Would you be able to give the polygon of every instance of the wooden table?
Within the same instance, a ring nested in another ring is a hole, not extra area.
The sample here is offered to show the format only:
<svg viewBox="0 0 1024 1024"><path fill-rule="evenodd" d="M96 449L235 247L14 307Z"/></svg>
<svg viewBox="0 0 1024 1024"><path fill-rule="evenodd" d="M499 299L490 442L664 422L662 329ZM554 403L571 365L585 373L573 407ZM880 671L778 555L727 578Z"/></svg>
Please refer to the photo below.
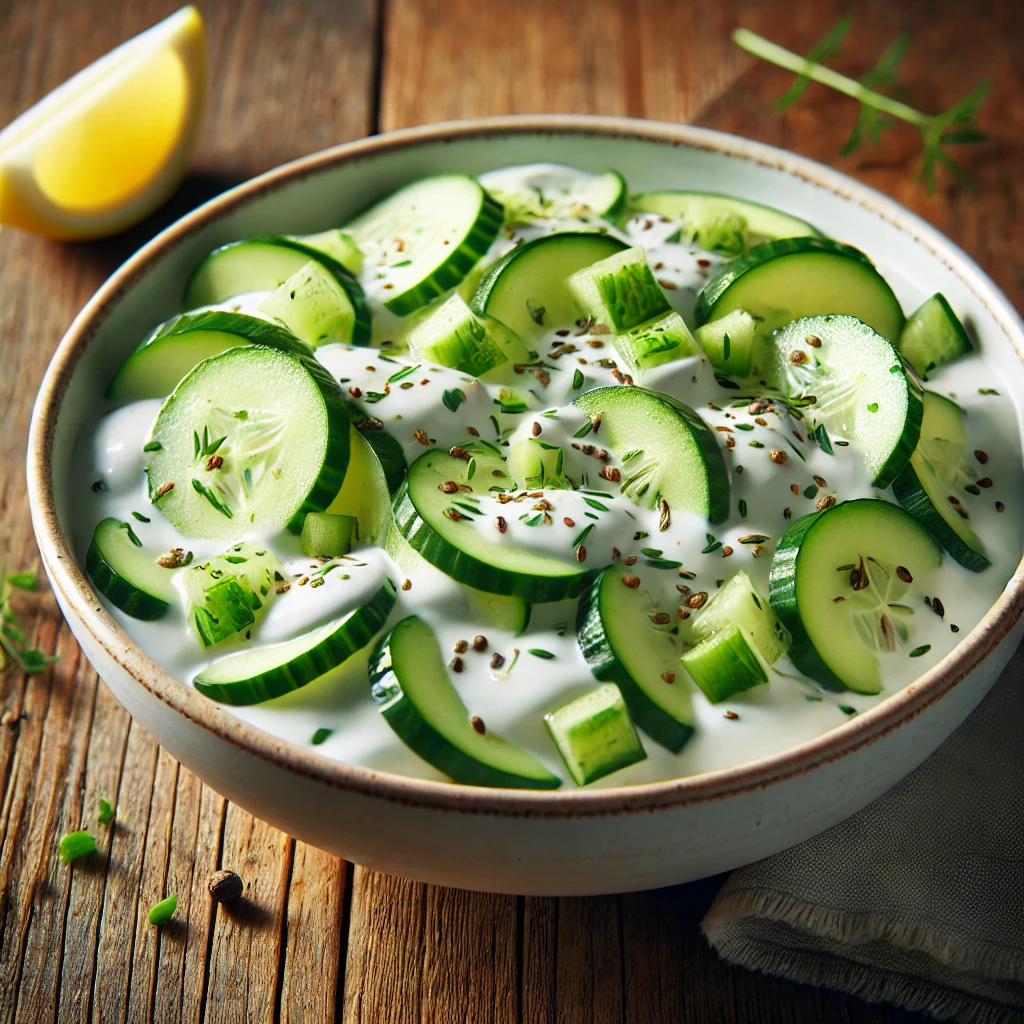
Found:
<svg viewBox="0 0 1024 1024"><path fill-rule="evenodd" d="M147 1021L546 1022L911 1021L910 1015L747 973L719 963L697 930L719 880L648 893L593 899L552 899L475 895L414 884L354 867L293 840L226 802L178 764L122 710L82 656L47 595L24 603L39 645L62 659L42 677L3 676L0 736L0 1017L4 1021ZM832 163L854 120L857 105L815 86L784 115L770 108L789 77L742 54L728 36L741 23L803 51L847 10L841 3L742 0L524 0L508 5L482 0L208 0L212 90L191 178L165 210L126 236L95 244L56 245L8 230L0 234L0 530L9 527L15 568L34 560L22 466L31 404L49 356L77 310L107 275L155 230L208 196L292 157L376 131L451 118L512 112L591 112L687 121L752 136ZM944 180L931 199L909 181L920 147L913 131L894 131L881 147L837 164L917 210L971 253L1018 304L1024 299L1024 34L1018 0L985 3L864 1L838 67L861 74L905 23L916 39L903 69L909 100L930 111L951 104L986 74L996 83L982 118L993 140L964 154L980 190L974 198ZM171 11L177 0L0 0L0 124L8 120L88 62ZM58 836L94 819L99 796L116 799L120 816L113 830L100 829L102 854L69 870L55 856ZM238 870L248 883L249 902L238 913L215 908L206 892L206 877L220 864ZM160 931L146 924L147 909L167 891L179 894L178 917Z"/></svg>

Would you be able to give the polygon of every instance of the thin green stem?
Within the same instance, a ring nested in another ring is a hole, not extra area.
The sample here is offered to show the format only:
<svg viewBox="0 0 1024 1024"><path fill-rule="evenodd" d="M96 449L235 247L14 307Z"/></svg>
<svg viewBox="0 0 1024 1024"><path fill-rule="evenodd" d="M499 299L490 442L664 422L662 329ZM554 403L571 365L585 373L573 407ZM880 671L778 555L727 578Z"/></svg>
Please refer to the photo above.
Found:
<svg viewBox="0 0 1024 1024"><path fill-rule="evenodd" d="M739 28L733 34L733 41L742 48L753 55L841 92L873 108L911 124L923 131L927 129L932 119L911 107L892 98L867 88L859 82L820 64L792 52L747 29Z"/></svg>

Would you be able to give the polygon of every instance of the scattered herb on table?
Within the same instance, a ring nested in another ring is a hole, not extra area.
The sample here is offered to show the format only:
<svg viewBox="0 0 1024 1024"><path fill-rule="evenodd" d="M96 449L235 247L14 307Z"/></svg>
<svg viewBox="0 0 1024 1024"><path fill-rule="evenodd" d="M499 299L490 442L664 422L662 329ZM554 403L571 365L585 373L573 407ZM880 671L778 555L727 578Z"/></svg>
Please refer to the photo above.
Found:
<svg viewBox="0 0 1024 1024"><path fill-rule="evenodd" d="M34 570L25 572L6 574L0 587L0 671L10 661L27 675L41 674L47 667L59 660L59 656L48 656L31 646L27 636L10 606L10 589L35 590L38 586L38 572Z"/></svg>
<svg viewBox="0 0 1024 1024"><path fill-rule="evenodd" d="M115 818L115 808L106 798L100 797L98 804L98 820L100 824L108 824Z"/></svg>
<svg viewBox="0 0 1024 1024"><path fill-rule="evenodd" d="M157 903L150 910L148 916L149 923L153 925L161 925L170 919L175 913L177 906L177 894L171 894L171 895Z"/></svg>
<svg viewBox="0 0 1024 1024"><path fill-rule="evenodd" d="M835 53L854 20L846 16L802 57L747 29L736 29L732 38L738 46L755 56L795 73L797 78L792 87L775 103L778 109L784 109L799 99L812 80L856 99L860 104L860 113L852 133L840 153L845 156L857 149L866 137L878 146L882 131L900 120L910 124L920 132L924 145L922 162L913 180L923 181L929 194L935 192L937 164L945 166L964 187L973 188L973 182L965 169L943 148L948 145L984 142L988 138L975 121L975 115L991 90L992 79L983 80L958 102L939 114L927 115L881 91L896 88L896 71L909 46L910 38L906 32L899 34L874 66L858 81L837 72L820 62Z"/></svg>
<svg viewBox="0 0 1024 1024"><path fill-rule="evenodd" d="M59 855L62 862L66 865L79 858L88 855L96 850L96 842L92 835L84 831L75 831L64 835L60 840L59 849Z"/></svg>

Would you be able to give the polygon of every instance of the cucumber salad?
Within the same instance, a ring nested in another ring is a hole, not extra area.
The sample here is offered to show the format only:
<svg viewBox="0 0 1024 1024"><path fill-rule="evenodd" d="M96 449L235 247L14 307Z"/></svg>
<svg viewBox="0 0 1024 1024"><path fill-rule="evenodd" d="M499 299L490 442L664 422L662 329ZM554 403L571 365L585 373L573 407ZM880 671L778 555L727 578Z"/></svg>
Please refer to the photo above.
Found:
<svg viewBox="0 0 1024 1024"><path fill-rule="evenodd" d="M403 186L338 230L242 239L211 252L190 275L179 315L157 326L115 372L94 429L83 436L73 483L84 566L109 608L142 648L181 682L265 730L353 765L466 784L534 789L647 782L714 770L779 752L836 727L904 687L946 655L995 602L1021 554L1022 459L1014 407L948 301L889 268L908 310L869 256L793 215L731 196L680 190L631 192L621 174L537 164L473 175L437 174Z"/></svg>

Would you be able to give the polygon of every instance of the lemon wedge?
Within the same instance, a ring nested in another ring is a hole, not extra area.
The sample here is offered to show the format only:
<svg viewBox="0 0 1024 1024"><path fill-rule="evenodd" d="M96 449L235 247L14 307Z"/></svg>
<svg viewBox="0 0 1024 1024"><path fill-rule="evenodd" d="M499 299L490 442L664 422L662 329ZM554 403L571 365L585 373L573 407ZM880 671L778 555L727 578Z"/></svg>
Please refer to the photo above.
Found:
<svg viewBox="0 0 1024 1024"><path fill-rule="evenodd" d="M64 83L0 132L0 223L57 239L95 238L115 233L141 220L173 194L184 175L206 97L206 41L202 16L190 5L108 53Z"/></svg>

